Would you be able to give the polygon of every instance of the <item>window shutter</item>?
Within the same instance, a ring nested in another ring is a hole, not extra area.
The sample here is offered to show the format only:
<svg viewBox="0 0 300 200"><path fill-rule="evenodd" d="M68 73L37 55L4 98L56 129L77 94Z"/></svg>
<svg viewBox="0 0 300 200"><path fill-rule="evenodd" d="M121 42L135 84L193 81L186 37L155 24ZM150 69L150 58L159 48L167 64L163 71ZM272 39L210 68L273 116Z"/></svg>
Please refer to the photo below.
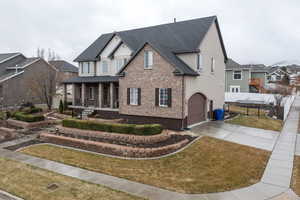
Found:
<svg viewBox="0 0 300 200"><path fill-rule="evenodd" d="M127 88L127 105L130 105L130 88Z"/></svg>
<svg viewBox="0 0 300 200"><path fill-rule="evenodd" d="M138 105L141 105L141 88L138 88Z"/></svg>
<svg viewBox="0 0 300 200"><path fill-rule="evenodd" d="M158 106L159 106L159 88L155 88L155 105Z"/></svg>
<svg viewBox="0 0 300 200"><path fill-rule="evenodd" d="M170 88L168 88L168 107L171 107L172 105L172 89Z"/></svg>
<svg viewBox="0 0 300 200"><path fill-rule="evenodd" d="M201 55L197 54L197 70L201 69L200 68L200 56Z"/></svg>

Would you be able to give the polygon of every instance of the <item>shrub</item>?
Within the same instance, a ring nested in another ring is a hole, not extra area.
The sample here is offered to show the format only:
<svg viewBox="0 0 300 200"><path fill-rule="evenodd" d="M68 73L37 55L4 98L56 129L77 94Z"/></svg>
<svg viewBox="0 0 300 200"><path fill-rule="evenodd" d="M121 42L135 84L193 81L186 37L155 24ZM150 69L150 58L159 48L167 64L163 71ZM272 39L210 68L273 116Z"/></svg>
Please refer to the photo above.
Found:
<svg viewBox="0 0 300 200"><path fill-rule="evenodd" d="M44 120L44 116L42 115L34 115L28 114L21 112L17 112L15 113L14 114L14 118L21 121L28 122L35 122L42 121Z"/></svg>
<svg viewBox="0 0 300 200"><path fill-rule="evenodd" d="M63 108L64 111L68 110L68 102L66 101L64 101Z"/></svg>
<svg viewBox="0 0 300 200"><path fill-rule="evenodd" d="M62 123L64 127L76 128L80 129L97 131L112 132L125 134L144 135L153 135L161 133L163 129L161 125L157 124L136 125L132 124L120 124L114 123L116 124L108 123L104 123L92 121L85 120L67 119L63 119Z"/></svg>
<svg viewBox="0 0 300 200"><path fill-rule="evenodd" d="M43 109L38 107L34 107L33 109L32 107L30 113L33 114L34 113L38 113L43 111Z"/></svg>

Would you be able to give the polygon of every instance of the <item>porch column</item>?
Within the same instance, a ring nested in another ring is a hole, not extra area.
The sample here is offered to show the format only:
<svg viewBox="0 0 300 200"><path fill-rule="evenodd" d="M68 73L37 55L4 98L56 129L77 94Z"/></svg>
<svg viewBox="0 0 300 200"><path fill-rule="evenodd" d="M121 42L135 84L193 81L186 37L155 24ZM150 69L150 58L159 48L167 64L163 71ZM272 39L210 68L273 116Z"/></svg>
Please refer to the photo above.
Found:
<svg viewBox="0 0 300 200"><path fill-rule="evenodd" d="M102 83L99 83L99 96L98 94L99 107L102 108L102 99L103 93L102 95L103 91L102 86L103 88Z"/></svg>
<svg viewBox="0 0 300 200"><path fill-rule="evenodd" d="M86 105L85 104L85 83L82 83L82 88L81 86L82 92L81 90L82 97L81 102L82 100L82 106Z"/></svg>
<svg viewBox="0 0 300 200"><path fill-rule="evenodd" d="M64 92L63 95L64 102L67 102L67 85L65 82L63 92Z"/></svg>
<svg viewBox="0 0 300 200"><path fill-rule="evenodd" d="M110 108L113 109L113 86L114 86L112 81L110 84Z"/></svg>
<svg viewBox="0 0 300 200"><path fill-rule="evenodd" d="M75 92L75 85L73 82L72 87L72 105L75 106L75 100L76 102L75 97L76 97Z"/></svg>

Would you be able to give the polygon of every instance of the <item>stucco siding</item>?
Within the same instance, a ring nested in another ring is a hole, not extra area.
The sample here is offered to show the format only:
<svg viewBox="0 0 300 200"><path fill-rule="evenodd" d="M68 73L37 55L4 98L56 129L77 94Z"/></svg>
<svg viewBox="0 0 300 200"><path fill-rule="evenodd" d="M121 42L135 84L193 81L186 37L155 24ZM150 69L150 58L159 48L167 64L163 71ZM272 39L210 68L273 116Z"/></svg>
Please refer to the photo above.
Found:
<svg viewBox="0 0 300 200"><path fill-rule="evenodd" d="M189 99L193 94L197 93L201 93L206 96L207 100L213 100L214 109L219 108L223 108L224 101L225 81L225 77L224 73L225 67L225 62L224 64L225 57L223 53L220 40L218 35L217 28L215 24L213 24L206 35L199 48L201 53L202 57L203 70L200 72L200 76L196 77L185 77L185 115L188 115L187 104ZM186 62L189 63L194 63L195 65L190 67L196 69L196 53L194 57L190 56L191 61ZM215 69L213 73L211 71L211 59L214 58L215 62ZM210 104L207 101L207 106ZM193 58L194 62L191 62Z"/></svg>

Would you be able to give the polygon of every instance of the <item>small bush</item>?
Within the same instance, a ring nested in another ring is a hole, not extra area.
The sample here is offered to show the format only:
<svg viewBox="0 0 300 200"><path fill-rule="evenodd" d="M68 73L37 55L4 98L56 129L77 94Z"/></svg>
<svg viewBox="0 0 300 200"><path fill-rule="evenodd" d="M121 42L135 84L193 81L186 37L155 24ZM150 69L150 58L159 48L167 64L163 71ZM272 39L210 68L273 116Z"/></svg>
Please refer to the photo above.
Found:
<svg viewBox="0 0 300 200"><path fill-rule="evenodd" d="M44 120L44 116L42 115L34 115L28 114L21 112L17 112L15 113L14 114L14 118L21 121L28 122L35 122L42 121Z"/></svg>
<svg viewBox="0 0 300 200"><path fill-rule="evenodd" d="M60 100L59 107L59 113L61 113L62 114L64 110L64 106L62 100Z"/></svg>
<svg viewBox="0 0 300 200"><path fill-rule="evenodd" d="M43 109L38 107L34 107L33 109L32 107L30 113L33 114L34 113L38 113L43 111Z"/></svg>
<svg viewBox="0 0 300 200"><path fill-rule="evenodd" d="M66 127L82 129L87 130L101 131L108 132L112 132L125 134L144 135L153 135L161 133L163 129L161 125L157 124L136 125L132 124L117 124L103 123L91 121L82 120L70 119L64 119L62 122L63 126Z"/></svg>

